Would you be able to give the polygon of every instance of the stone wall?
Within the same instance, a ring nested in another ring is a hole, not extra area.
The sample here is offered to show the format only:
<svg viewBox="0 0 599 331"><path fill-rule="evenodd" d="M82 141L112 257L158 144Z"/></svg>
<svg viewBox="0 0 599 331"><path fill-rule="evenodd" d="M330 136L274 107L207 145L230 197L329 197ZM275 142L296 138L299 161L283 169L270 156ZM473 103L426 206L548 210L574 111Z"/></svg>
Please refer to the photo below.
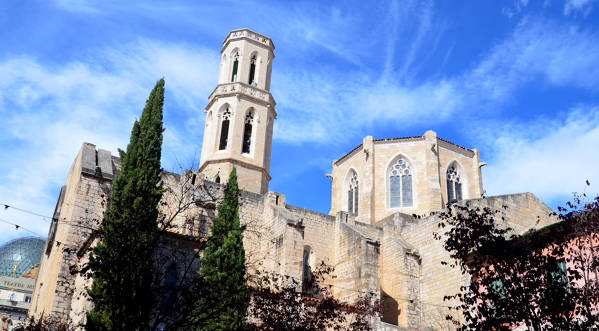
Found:
<svg viewBox="0 0 599 331"><path fill-rule="evenodd" d="M275 192L264 194L240 191L240 222L245 226L244 243L249 272L259 268L301 280L304 268L304 251L309 252L308 266L313 270L322 262L334 268L334 276L324 280L336 296L346 302L354 302L364 294L373 293L382 300L384 311L383 322L376 324L382 329L393 329L392 325L416 329L448 329L445 319L450 303L443 301L444 296L456 293L460 285L469 281L456 270L440 263L449 259L441 241L434 239L433 233L439 230L439 213L421 218L397 212L374 223L363 222L362 218L340 211L334 217L286 204L286 195ZM90 144L84 144L75 161L57 203L55 218L42 260L29 314L34 316L47 315L68 318L76 325L84 323L86 311L92 306L85 292L91 281L72 273L86 263L87 253L97 240L92 234L99 225L108 202L112 180L119 166L118 159ZM202 179L202 172L186 171L181 174L163 173L163 182L166 189L160 209L159 228L168 225L166 234L171 234L178 239L164 241L159 250L163 252L174 251L195 252L194 242L209 235L212 222L217 213L217 206L223 199L224 185ZM524 193L480 199L473 199L460 202L474 207L498 209L506 219L505 224L520 234L530 229L543 227L558 220L547 206L530 193ZM365 141L363 146L372 146L371 142ZM363 151L355 157L365 157Z"/></svg>
<svg viewBox="0 0 599 331"><path fill-rule="evenodd" d="M240 222L247 227L243 237L248 268L263 268L300 279L304 268L303 259L304 249L311 252L310 267L314 268L322 262L335 268L336 280L326 279L327 283L347 301L358 299L360 293L366 291L378 291L379 268L378 263L380 229L368 224L358 223L344 215L335 217L288 205L283 194L272 192L263 195L245 191L240 191ZM85 143L82 147L73 165L57 207L56 235L48 243L48 255L44 253L29 315L35 316L50 315L70 319L74 325L82 325L85 321L85 312L92 307L85 289L91 285L91 281L74 272L86 263L90 249L97 241L92 232L98 228L109 200L111 183L119 165L118 160L102 150L96 150L94 145ZM217 215L217 205L222 201L224 185L204 180L198 171L187 171L181 174L163 173L163 182L166 189L160 209L159 227L167 225L168 232L179 236L184 241L188 238L192 241L209 235L212 219Z"/></svg>
<svg viewBox="0 0 599 331"><path fill-rule="evenodd" d="M95 149L95 144L84 143L70 171L64 191L64 196L59 200L51 229L55 234L49 237L45 253L42 257L39 274L36 283L29 314L38 317L42 314L46 316L51 315L61 318L66 318L71 310L71 301L74 290L75 277L70 273L70 267L78 263L77 252L82 246L93 230L97 228L101 220L109 197L112 180L118 164L108 151Z"/></svg>
<svg viewBox="0 0 599 331"><path fill-rule="evenodd" d="M376 140L369 136L364 138L363 143L339 160L333 162L332 177L332 191L331 214L335 214L339 211L347 211L348 174L352 171L357 172L359 183L359 196L357 221L372 224L394 213L427 215L431 212L443 209L447 203L447 194L446 173L449 165L456 164L462 183L463 198L468 199L477 198L482 195L482 183L480 169L480 156L477 150L466 149L437 137L435 132L427 131L423 136L415 137ZM402 157L410 163L412 177L413 203L411 207L391 208L389 198L389 167L398 157Z"/></svg>
<svg viewBox="0 0 599 331"><path fill-rule="evenodd" d="M420 219L407 215L395 214L380 221L376 224L383 228L384 237L382 244L381 268L382 272L382 291L397 300L399 312L399 325L424 328L443 329L448 327L445 318L451 303L443 300L444 296L458 293L460 285L467 283L470 279L462 275L459 271L441 263L443 261L450 262L449 254L443 247L443 241L433 238L433 232L443 233L438 226L440 221L439 214ZM472 207L488 208L501 211L498 221L505 216L505 225L515 229L518 234L531 229L537 229L558 221L557 217L551 215L551 209L530 193L510 195L463 201L462 204L467 204Z"/></svg>

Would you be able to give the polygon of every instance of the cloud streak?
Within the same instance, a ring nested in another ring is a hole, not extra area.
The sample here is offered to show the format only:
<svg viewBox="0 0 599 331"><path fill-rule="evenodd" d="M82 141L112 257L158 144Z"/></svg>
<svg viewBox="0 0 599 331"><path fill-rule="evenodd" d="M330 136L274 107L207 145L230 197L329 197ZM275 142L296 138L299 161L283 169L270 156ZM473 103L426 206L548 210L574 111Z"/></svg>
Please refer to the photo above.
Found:
<svg viewBox="0 0 599 331"><path fill-rule="evenodd" d="M571 26L555 24L542 20L524 19L506 40L497 44L475 65L461 75L411 84L403 83L399 80L353 72L310 72L283 67L275 76L274 94L279 101L279 114L289 114L289 120L282 115L277 133L279 138L292 143L337 141L343 137L355 139L346 135L348 131L360 133L375 122L384 121L408 126L426 121L432 126L439 125L450 116L467 118L473 111L481 113L499 111L500 107L511 100L515 92L530 83L537 82L550 86L575 88L591 92L599 91L599 37L596 33ZM311 125L315 126L312 134L302 134Z"/></svg>
<svg viewBox="0 0 599 331"><path fill-rule="evenodd" d="M163 165L174 165L176 159L185 160L193 157L201 142L205 98L216 83L219 55L215 52L183 44L172 44L146 40L140 40L119 49L105 49L83 62L76 61L61 65L46 65L30 57L11 58L0 62L0 112L2 116L0 144L11 147L3 151L4 161L0 166L0 197L6 200L2 202L51 216L58 192L56 188L63 185L69 168L83 142L90 142L116 153L117 148L125 148L133 120L138 116L155 81L164 75L167 81L165 137ZM0 218L15 222L42 235L46 234L48 224L30 215L0 213ZM18 235L14 228L0 223L0 232ZM190 144L190 139L197 143Z"/></svg>
<svg viewBox="0 0 599 331"><path fill-rule="evenodd" d="M547 201L564 201L570 198L569 193L583 191L586 179L595 184L590 188L598 192L596 185L599 181L599 155L595 150L599 143L599 106L581 105L571 110L564 119L545 120L539 119L536 124L525 128L521 125L509 125L502 128L494 128L493 156L484 170L485 185L487 192L491 195L519 192L532 192Z"/></svg>

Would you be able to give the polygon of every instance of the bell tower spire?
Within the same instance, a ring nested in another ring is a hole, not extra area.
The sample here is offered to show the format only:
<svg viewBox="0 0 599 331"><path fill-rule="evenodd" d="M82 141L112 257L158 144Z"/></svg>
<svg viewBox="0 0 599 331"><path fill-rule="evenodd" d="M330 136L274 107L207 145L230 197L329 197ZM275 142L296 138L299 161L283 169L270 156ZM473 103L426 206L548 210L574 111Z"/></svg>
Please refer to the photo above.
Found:
<svg viewBox="0 0 599 331"><path fill-rule="evenodd" d="M268 184L271 178L269 173L271 157L273 125L277 115L275 109L276 104L270 92L271 73L274 56L274 45L271 39L247 29L231 31L223 43L218 85L210 95L208 104L204 110L207 114L199 170L208 180L220 182L227 179L234 165L237 169L238 182L241 189L260 194L268 192Z"/></svg>

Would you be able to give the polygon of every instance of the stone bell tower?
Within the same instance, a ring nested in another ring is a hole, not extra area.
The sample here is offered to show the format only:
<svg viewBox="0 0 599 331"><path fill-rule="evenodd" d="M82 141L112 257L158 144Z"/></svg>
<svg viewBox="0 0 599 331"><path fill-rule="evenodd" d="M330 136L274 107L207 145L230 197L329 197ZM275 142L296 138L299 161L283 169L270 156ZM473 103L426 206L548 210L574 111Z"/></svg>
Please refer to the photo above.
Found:
<svg viewBox="0 0 599 331"><path fill-rule="evenodd" d="M275 108L276 103L270 92L271 73L274 56L274 45L271 39L247 29L231 31L223 43L218 85L210 95L208 104L204 110L207 114L199 170L208 180L224 183L235 165L240 189L264 195L268 190L268 184L271 178L269 173L271 157L273 125L277 115Z"/></svg>

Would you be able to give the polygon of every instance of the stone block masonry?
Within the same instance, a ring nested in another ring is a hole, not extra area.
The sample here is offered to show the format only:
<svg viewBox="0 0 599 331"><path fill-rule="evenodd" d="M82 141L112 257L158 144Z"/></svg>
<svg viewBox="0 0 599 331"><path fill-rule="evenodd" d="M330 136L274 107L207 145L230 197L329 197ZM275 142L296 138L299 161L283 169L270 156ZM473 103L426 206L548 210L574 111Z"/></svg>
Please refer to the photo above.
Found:
<svg viewBox="0 0 599 331"><path fill-rule="evenodd" d="M441 242L433 237L440 221L437 212L454 202L502 210L505 221L518 234L556 222L549 208L530 193L484 198L479 150L465 148L438 137L434 131L427 131L421 136L385 139L364 138L361 144L332 164L331 210L328 215L288 205L284 194L269 191L273 127L277 117L276 102L270 92L274 45L270 38L247 29L229 32L222 46L218 84L208 98L199 170L191 170L178 174L164 172L162 179L166 190L159 207L160 215L156 225L174 240L162 240L157 250L195 252L194 243L208 236L219 204L223 197L223 188L231 170L236 166L240 188L240 221L245 227L244 242L248 272L260 269L293 277L301 284L302 276L322 262L335 268L335 276L324 281L338 298L351 303L365 293L375 293L383 304L383 320L372 321L373 326L381 330L452 329L445 319L448 304L442 297L455 293L467 280L458 271L440 264L449 257ZM37 317L43 315L66 318L78 326L85 322L85 312L92 307L85 293L90 281L77 276L75 271L86 263L90 249L99 240L93 236L109 203L111 186L120 166L118 158L92 144L84 143L71 168L65 185L61 191L33 295L29 315Z"/></svg>

